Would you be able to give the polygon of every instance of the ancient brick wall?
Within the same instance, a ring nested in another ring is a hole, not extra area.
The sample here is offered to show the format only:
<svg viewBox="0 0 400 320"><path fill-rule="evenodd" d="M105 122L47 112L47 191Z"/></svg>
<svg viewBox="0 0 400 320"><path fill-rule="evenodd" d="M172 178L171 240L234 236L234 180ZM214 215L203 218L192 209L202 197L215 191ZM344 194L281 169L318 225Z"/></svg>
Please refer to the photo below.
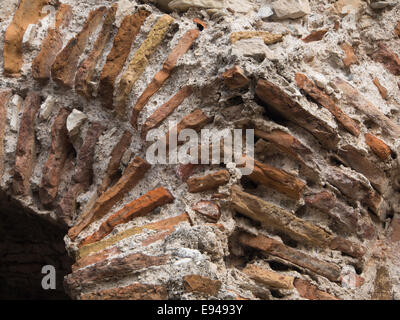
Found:
<svg viewBox="0 0 400 320"><path fill-rule="evenodd" d="M54 264L67 294L74 299L288 299L400 299L400 253L399 175L400 97L400 4L387 1L337 0L235 0L213 1L187 0L120 1L94 0L12 0L0 8L0 132L1 244L2 270L1 283L20 281L34 287L38 279L18 275L19 268L32 268L32 274L38 273L39 264ZM185 129L255 129L254 171L245 176L233 165L151 164L145 153L152 144L145 137L151 129L160 129L166 141L173 134L168 125L173 120L178 133ZM64 251L45 245L25 264L14 254L18 243L27 243L45 233L58 244L61 237L73 262L71 271ZM7 200L22 213L7 210ZM27 229L25 219L39 218ZM13 267L17 278L10 277Z"/></svg>

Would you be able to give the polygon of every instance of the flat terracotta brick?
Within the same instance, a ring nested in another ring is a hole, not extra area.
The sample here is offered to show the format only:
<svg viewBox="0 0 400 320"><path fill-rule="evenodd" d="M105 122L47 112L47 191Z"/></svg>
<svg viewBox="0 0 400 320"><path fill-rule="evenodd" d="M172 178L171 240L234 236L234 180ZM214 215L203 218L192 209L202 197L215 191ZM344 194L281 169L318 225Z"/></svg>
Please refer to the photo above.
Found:
<svg viewBox="0 0 400 320"><path fill-rule="evenodd" d="M325 147L329 149L333 148L337 145L338 137L334 129L327 124L327 123L315 116L304 108L280 88L276 85L266 80L260 79L257 84L256 91L257 97L263 101L267 105L285 118L297 124L309 132Z"/></svg>
<svg viewBox="0 0 400 320"><path fill-rule="evenodd" d="M332 99L321 90L310 80L303 74L297 72L296 77L296 82L298 87L303 90L316 102L325 108L333 114L336 119L344 128L355 136L358 137L360 133L359 125L352 119L343 112L336 104Z"/></svg>
<svg viewBox="0 0 400 320"><path fill-rule="evenodd" d="M332 281L338 282L340 277L340 268L334 264L317 259L300 251L287 246L277 241L262 235L255 236L244 233L241 234L239 239L242 244L262 251L263 252L270 255L276 256L291 263L309 270L323 276Z"/></svg>
<svg viewBox="0 0 400 320"><path fill-rule="evenodd" d="M87 245L81 247L78 252L78 258L84 258L93 253L97 252L115 244L120 241L124 239L141 233L145 230L154 230L158 234L162 232L175 230L176 226L180 224L185 222L190 223L189 217L186 212L184 214L143 225L144 226L135 227L122 231L119 233L97 242Z"/></svg>
<svg viewBox="0 0 400 320"><path fill-rule="evenodd" d="M109 234L118 224L126 223L136 217L143 216L151 212L156 208L165 204L171 203L174 199L170 192L163 187L159 187L148 192L144 195L134 200L110 217L100 226L98 230L91 235L85 238L79 245L78 247L99 241Z"/></svg>
<svg viewBox="0 0 400 320"><path fill-rule="evenodd" d="M290 212L275 205L243 191L237 186L232 186L231 203L232 207L240 213L267 226L271 227L284 233L293 239L314 246L319 246L324 247L328 246L333 236L321 228L305 220L299 218Z"/></svg>
<svg viewBox="0 0 400 320"><path fill-rule="evenodd" d="M270 288L275 289L293 289L294 287L293 285L294 277L290 276L283 275L279 273L272 271L266 269L255 265L248 264L242 271L247 275L253 280L260 283L265 285Z"/></svg>
<svg viewBox="0 0 400 320"><path fill-rule="evenodd" d="M341 237L336 237L331 241L329 245L330 249L334 250L338 250L346 254L355 258L362 258L366 252L365 248L358 244L354 242L348 240Z"/></svg>
<svg viewBox="0 0 400 320"><path fill-rule="evenodd" d="M148 117L142 127L141 133L142 139L145 139L148 132L149 131L159 126L183 101L191 95L193 91L191 86L186 86L181 89L169 100L154 111L153 114Z"/></svg>
<svg viewBox="0 0 400 320"><path fill-rule="evenodd" d="M309 43L311 42L318 41L322 40L325 35L329 30L330 29L323 29L321 30L317 30L310 33L310 34L301 40L305 42L305 43Z"/></svg>
<svg viewBox="0 0 400 320"><path fill-rule="evenodd" d="M219 171L211 173L207 175L199 177L193 177L188 179L187 182L189 192L194 193L215 189L222 185L223 185L229 182L230 175L227 170L219 170Z"/></svg>
<svg viewBox="0 0 400 320"><path fill-rule="evenodd" d="M60 201L57 211L59 218L66 223L69 224L75 213L76 207L76 198L91 185L93 176L93 158L95 150L95 146L101 134L105 128L101 123L93 123L88 130L85 138L77 156L75 169L70 186Z"/></svg>
<svg viewBox="0 0 400 320"><path fill-rule="evenodd" d="M249 79L244 75L244 71L239 66L235 66L231 68L222 73L222 77L223 79L225 84L231 89L236 89L246 87L249 83Z"/></svg>
<svg viewBox="0 0 400 320"><path fill-rule="evenodd" d="M382 86L378 78L374 78L373 81L374 84L377 88L382 98L385 100L388 98L388 92L386 88Z"/></svg>
<svg viewBox="0 0 400 320"><path fill-rule="evenodd" d="M298 200L301 196L305 187L305 183L299 179L295 176L284 171L273 167L255 160L254 161L254 168L252 173L248 177L257 184L261 184L274 189L279 192L282 193L291 198Z"/></svg>
<svg viewBox="0 0 400 320"><path fill-rule="evenodd" d="M198 275L187 275L185 276L184 277L184 287L186 292L196 292L206 294L212 296L216 296L218 293L220 289L222 284L221 281L217 280L213 280L207 277L205 277Z"/></svg>
<svg viewBox="0 0 400 320"><path fill-rule="evenodd" d="M119 279L131 274L136 273L141 270L154 266L164 265L168 261L169 257L168 255L155 256L151 256L140 253L135 253L126 256L102 261L94 264L86 268L77 270L77 271L70 274L65 278L65 284L68 290L68 291L75 292L82 289L93 287L97 281L108 282Z"/></svg>
<svg viewBox="0 0 400 320"><path fill-rule="evenodd" d="M104 108L113 109L113 97L115 85L115 81L117 77L122 70L126 60L128 58L131 48L133 42L140 30L145 20L151 14L147 10L139 9L135 14L126 16L123 20L119 29L114 39L113 46L107 57L107 59L100 76L99 93Z"/></svg>
<svg viewBox="0 0 400 320"><path fill-rule="evenodd" d="M221 215L220 209L218 205L214 202L206 200L203 200L196 202L192 208L194 211L206 217L214 222L218 221Z"/></svg>
<svg viewBox="0 0 400 320"><path fill-rule="evenodd" d="M3 154L4 144L4 137L6 129L6 124L7 126L6 120L8 105L8 103L12 95L12 90L10 89L5 89L0 91L0 178L1 180L4 170Z"/></svg>
<svg viewBox="0 0 400 320"><path fill-rule="evenodd" d="M62 30L68 27L72 17L72 7L69 5L61 4L56 14L56 28L49 28L48 33L45 39L43 40L40 51L33 61L32 66L32 74L33 78L39 81L46 81L50 79L51 73L51 67L55 60L57 55L63 46L63 37Z"/></svg>
<svg viewBox="0 0 400 320"><path fill-rule="evenodd" d="M35 121L41 101L40 96L34 92L29 92L23 103L23 114L21 119L19 133L16 150L16 157L15 161L13 183L12 188L14 195L28 195L30 188L30 180L35 160Z"/></svg>
<svg viewBox="0 0 400 320"><path fill-rule="evenodd" d="M144 71L150 59L164 38L170 26L174 20L171 16L165 14L158 19L149 32L147 37L135 53L132 59L129 63L127 70L122 74L116 95L114 108L117 114L121 117L125 117L127 110L127 103L129 95L135 83Z"/></svg>
<svg viewBox="0 0 400 320"><path fill-rule="evenodd" d="M344 51L345 55L344 59L343 57L343 62L346 68L349 68L351 65L356 64L359 62L357 56L356 56L353 48L350 44L345 42L340 46L343 51Z"/></svg>
<svg viewBox="0 0 400 320"><path fill-rule="evenodd" d="M190 48L199 35L199 30L193 29L186 32L184 36L180 39L178 43L174 48L169 54L167 58L164 62L162 68L154 77L150 83L138 99L132 111L130 121L133 127L137 129L137 122L139 114L149 100L162 86L172 73L175 68L178 59L184 55Z"/></svg>
<svg viewBox="0 0 400 320"><path fill-rule="evenodd" d="M113 247L102 251L78 260L72 265L72 272L74 272L89 265L97 263L105 260L111 256L112 256L116 255L120 253L120 251L117 247Z"/></svg>
<svg viewBox="0 0 400 320"><path fill-rule="evenodd" d="M51 74L52 78L58 85L69 88L72 88L74 83L75 74L77 70L79 59L86 47L89 38L94 33L101 22L106 12L106 7L101 7L90 12L88 18L80 32L75 37L71 39L65 47L57 56L51 68Z"/></svg>
<svg viewBox="0 0 400 320"><path fill-rule="evenodd" d="M62 108L59 112L53 124L51 132L52 140L48 159L42 171L42 179L39 191L39 195L42 205L48 206L53 203L57 195L60 182L63 171L64 165L69 153L72 151L72 146L68 137L68 131L66 127L66 120L70 113L69 109Z"/></svg>
<svg viewBox="0 0 400 320"><path fill-rule="evenodd" d="M168 300L168 295L165 286L137 283L126 286L109 289L94 292L81 295L80 299L83 300Z"/></svg>
<svg viewBox="0 0 400 320"><path fill-rule="evenodd" d="M391 150L389 146L381 140L369 133L365 133L365 140L367 144L371 149L380 159L384 161L389 159L391 156Z"/></svg>
<svg viewBox="0 0 400 320"><path fill-rule="evenodd" d="M50 0L21 0L11 22L6 31L4 37L3 59L4 65L4 71L5 75L18 76L20 72L23 63L22 54L22 43L23 37L27 29L30 24L35 24L47 14L42 14L42 8L50 3Z"/></svg>
<svg viewBox="0 0 400 320"><path fill-rule="evenodd" d="M374 123L380 126L384 132L386 132L393 137L396 138L400 136L400 127L387 117L376 107L369 101L355 88L347 82L337 77L334 84L342 91L342 96L341 103L349 105L353 107L358 111L364 114L370 120Z"/></svg>
<svg viewBox="0 0 400 320"><path fill-rule="evenodd" d="M373 53L371 58L380 63L382 63L387 70L388 71L394 75L400 75L400 59L388 46L383 43L379 43L378 46L378 50Z"/></svg>
<svg viewBox="0 0 400 320"><path fill-rule="evenodd" d="M99 219L106 215L116 203L122 200L126 193L130 191L144 176L146 172L150 169L150 165L143 159L139 157L135 157L130 163L119 180L115 185L108 189L98 198L90 211L79 219L79 222L74 227L69 230L68 234L71 239L74 240L84 228L94 221Z"/></svg>
<svg viewBox="0 0 400 320"><path fill-rule="evenodd" d="M320 290L314 285L308 281L298 278L297 277L294 281L294 285L296 288L300 296L306 299L311 300L339 300L339 299L332 295Z"/></svg>
<svg viewBox="0 0 400 320"><path fill-rule="evenodd" d="M112 35L112 30L118 6L117 4L113 4L108 10L106 15L104 21L102 28L95 42L91 51L88 55L86 59L82 61L80 65L76 74L75 81L75 91L79 94L89 99L92 97L93 89L91 83L96 67L105 49L107 43Z"/></svg>

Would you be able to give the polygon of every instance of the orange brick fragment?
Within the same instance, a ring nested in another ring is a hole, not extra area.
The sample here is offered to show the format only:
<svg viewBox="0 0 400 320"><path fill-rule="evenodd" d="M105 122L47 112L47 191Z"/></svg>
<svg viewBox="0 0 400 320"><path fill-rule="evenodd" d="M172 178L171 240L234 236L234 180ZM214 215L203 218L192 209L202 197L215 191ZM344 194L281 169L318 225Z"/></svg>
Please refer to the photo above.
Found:
<svg viewBox="0 0 400 320"><path fill-rule="evenodd" d="M225 184L229 182L230 175L227 170L219 170L221 171L214 172L204 176L198 177L189 178L187 181L189 192L193 193L205 191L218 188L220 186Z"/></svg>
<svg viewBox="0 0 400 320"><path fill-rule="evenodd" d="M396 76L400 75L400 60L399 56L390 49L387 45L383 43L379 43L378 46L378 50L376 51L372 54L372 58L376 61L382 63L387 70L391 73Z"/></svg>
<svg viewBox="0 0 400 320"><path fill-rule="evenodd" d="M365 140L368 145L371 149L380 159L384 161L388 159L391 155L391 150L389 146L381 140L369 133L365 133Z"/></svg>
<svg viewBox="0 0 400 320"><path fill-rule="evenodd" d="M345 67L349 68L351 65L356 64L358 63L358 59L354 52L354 51L353 47L349 44L348 43L344 43L340 46L343 51L344 51L345 55L344 59L343 57L343 62L345 66Z"/></svg>
<svg viewBox="0 0 400 320"><path fill-rule="evenodd" d="M396 26L394 31L395 35L398 35L396 36L400 37L400 21L399 21Z"/></svg>
<svg viewBox="0 0 400 320"><path fill-rule="evenodd" d="M212 201L202 200L203 201L199 201L191 208L196 212L201 214L213 221L216 222L218 221L221 215L220 209L218 205Z"/></svg>
<svg viewBox="0 0 400 320"><path fill-rule="evenodd" d="M213 280L209 278L198 275L188 275L184 277L184 283L185 291L188 292L194 292L203 293L212 296L216 296L220 289L222 284L221 281L217 280Z"/></svg>
<svg viewBox="0 0 400 320"><path fill-rule="evenodd" d="M382 98L386 100L388 96L388 92L386 88L381 85L378 78L374 78L373 82L377 88Z"/></svg>
<svg viewBox="0 0 400 320"><path fill-rule="evenodd" d="M255 281L264 284L269 288L286 289L294 289L293 285L294 277L290 276L283 275L279 273L269 270L265 269L265 268L250 264L248 264L242 271Z"/></svg>
<svg viewBox="0 0 400 320"><path fill-rule="evenodd" d="M146 194L132 201L110 217L101 225L97 231L83 240L78 247L99 241L109 234L117 225L125 223L129 221L133 218L143 216L149 213L158 207L173 201L174 199L170 192L163 187L159 187L146 193Z"/></svg>
<svg viewBox="0 0 400 320"><path fill-rule="evenodd" d="M207 28L207 24L202 20L198 18L194 18L193 21L193 22L197 24L200 30L201 31Z"/></svg>
<svg viewBox="0 0 400 320"><path fill-rule="evenodd" d="M321 90L310 80L303 74L297 72L296 77L296 82L298 87L306 92L312 99L325 108L331 112L335 117L338 122L343 125L344 128L358 138L360 131L358 124L341 110L332 99Z"/></svg>
<svg viewBox="0 0 400 320"><path fill-rule="evenodd" d="M298 278L294 279L294 284L301 297L305 298L309 300L340 300L332 295L320 290L315 286L309 282L309 281Z"/></svg>
<svg viewBox="0 0 400 320"><path fill-rule="evenodd" d="M102 261L106 259L111 256L116 255L120 253L120 251L117 247L114 247L107 249L84 258L77 260L72 266L72 271L74 272L89 265L97 263Z"/></svg>
<svg viewBox="0 0 400 320"><path fill-rule="evenodd" d="M327 29L322 29L324 30L319 30L311 32L309 35L302 39L305 43L314 42L314 41L318 41L322 40L325 35L329 30Z"/></svg>
<svg viewBox="0 0 400 320"><path fill-rule="evenodd" d="M244 75L244 71L238 66L234 66L223 73L222 76L226 85L231 89L235 89L242 88L248 85L249 83L249 79Z"/></svg>

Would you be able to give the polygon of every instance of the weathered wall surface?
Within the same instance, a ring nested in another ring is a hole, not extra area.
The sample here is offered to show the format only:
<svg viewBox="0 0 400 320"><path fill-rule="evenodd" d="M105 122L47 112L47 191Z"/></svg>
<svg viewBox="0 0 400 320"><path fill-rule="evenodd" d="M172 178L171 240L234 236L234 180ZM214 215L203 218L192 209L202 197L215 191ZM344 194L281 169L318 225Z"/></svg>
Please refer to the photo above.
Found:
<svg viewBox="0 0 400 320"><path fill-rule="evenodd" d="M247 0L203 1L196 0L146 1L12 0L0 9L0 136L1 190L11 198L43 219L69 227L64 243L75 264L64 282L67 293L75 299L313 299L399 299L400 258L398 248L400 237L399 193L400 20L400 5L389 1ZM251 175L242 177L235 167L222 165L151 165L146 160L146 151L150 144L143 139L147 130L157 127L167 134L169 121L179 121L178 128L256 129L255 168Z"/></svg>

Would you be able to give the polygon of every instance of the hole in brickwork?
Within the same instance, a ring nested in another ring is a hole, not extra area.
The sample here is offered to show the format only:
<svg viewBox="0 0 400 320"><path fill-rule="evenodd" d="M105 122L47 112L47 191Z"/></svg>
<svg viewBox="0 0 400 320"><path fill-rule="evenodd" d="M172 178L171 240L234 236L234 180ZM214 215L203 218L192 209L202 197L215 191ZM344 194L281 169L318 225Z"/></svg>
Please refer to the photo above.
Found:
<svg viewBox="0 0 400 320"><path fill-rule="evenodd" d="M270 119L271 120L281 125L286 126L286 125L288 122L289 121L282 116L282 115L277 112L271 107L269 106L258 98L259 97L255 96L255 102L261 106L265 107L264 108L264 115Z"/></svg>
<svg viewBox="0 0 400 320"><path fill-rule="evenodd" d="M62 299L68 299L63 287L63 279L65 275L71 272L72 259L67 255L63 238L67 231L56 225L38 216L28 209L9 199L4 194L0 194L0 299L41 299L45 300ZM44 283L51 285L54 278L55 289L43 289L42 284L43 277L46 277ZM55 276L53 272L48 270L42 274L43 266L54 266Z"/></svg>
<svg viewBox="0 0 400 320"><path fill-rule="evenodd" d="M253 190L257 188L257 184L255 183L246 176L243 176L240 180L240 182L245 191L250 189Z"/></svg>
<svg viewBox="0 0 400 320"><path fill-rule="evenodd" d="M275 290L271 289L270 291L272 296L276 298L283 298L286 296L279 291L280 290Z"/></svg>

